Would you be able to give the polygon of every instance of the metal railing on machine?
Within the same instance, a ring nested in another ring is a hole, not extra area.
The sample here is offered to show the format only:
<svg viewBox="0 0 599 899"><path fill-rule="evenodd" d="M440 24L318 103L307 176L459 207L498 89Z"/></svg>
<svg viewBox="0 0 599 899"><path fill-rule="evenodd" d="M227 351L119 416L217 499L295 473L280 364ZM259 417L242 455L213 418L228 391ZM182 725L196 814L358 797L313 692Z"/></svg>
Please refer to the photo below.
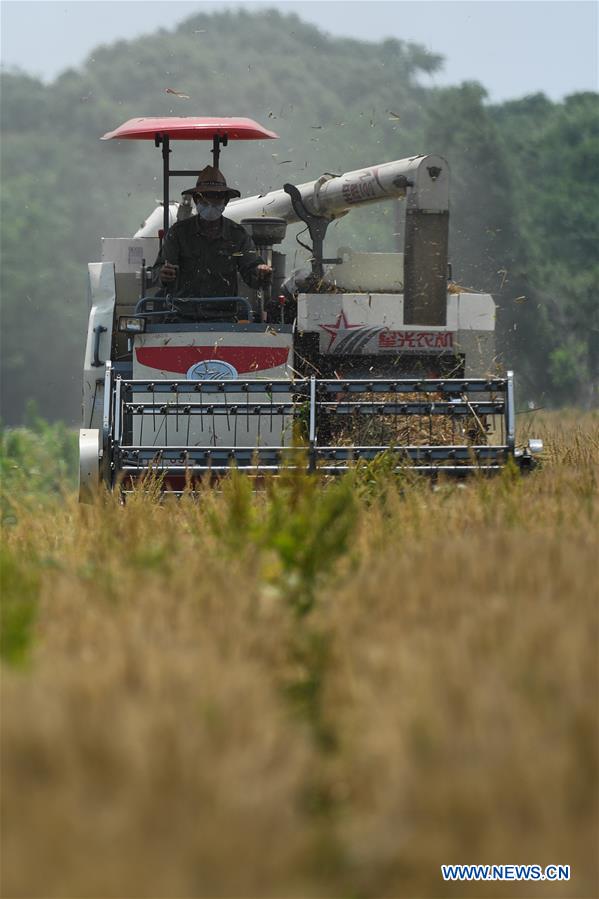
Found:
<svg viewBox="0 0 599 899"><path fill-rule="evenodd" d="M276 474L282 467L307 469L326 475L340 475L361 460L371 460L386 452L397 470L406 466L421 473L465 476L476 471L487 475L500 470L515 455L513 379L510 372L505 378L469 379L374 379L220 380L139 380L116 378L108 366L106 376L104 422L104 479L111 487L124 480L135 480L150 470L159 472L166 479L224 475L233 467L253 475Z"/></svg>

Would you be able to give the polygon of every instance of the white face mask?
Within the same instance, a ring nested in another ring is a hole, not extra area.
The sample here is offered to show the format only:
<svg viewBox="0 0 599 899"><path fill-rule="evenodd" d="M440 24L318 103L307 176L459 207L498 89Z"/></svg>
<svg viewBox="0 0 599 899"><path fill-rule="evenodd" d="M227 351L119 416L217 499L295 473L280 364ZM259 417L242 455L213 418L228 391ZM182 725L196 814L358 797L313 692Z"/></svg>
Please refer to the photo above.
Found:
<svg viewBox="0 0 599 899"><path fill-rule="evenodd" d="M215 221L220 218L225 208L226 202L215 204L200 201L196 203L196 209L199 216L206 221Z"/></svg>

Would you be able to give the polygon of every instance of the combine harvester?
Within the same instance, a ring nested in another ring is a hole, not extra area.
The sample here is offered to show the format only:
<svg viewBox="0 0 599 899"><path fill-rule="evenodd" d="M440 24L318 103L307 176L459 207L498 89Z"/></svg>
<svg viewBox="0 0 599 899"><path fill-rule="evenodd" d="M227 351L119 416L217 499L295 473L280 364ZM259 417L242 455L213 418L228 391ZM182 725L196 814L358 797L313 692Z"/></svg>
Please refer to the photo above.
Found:
<svg viewBox="0 0 599 899"><path fill-rule="evenodd" d="M513 373L496 369L494 301L490 295L464 291L448 282L449 166L440 156L417 156L337 175L325 174L316 181L230 202L224 214L249 230L262 258L274 268L271 286L235 297L175 299L151 288L150 267L158 255L162 236L176 220L195 214L189 197L170 201L170 178L197 176L197 172L169 168L172 140L212 140L213 165L218 169L220 148L233 140L263 140L278 137L248 118L168 118L133 118L102 139L151 140L163 153L163 201L132 238L103 238L101 260L89 265L90 314L84 364L83 427L80 433L80 492L83 500L102 485L127 491L151 469L163 475L164 488L178 492L196 478L223 475L233 466L252 475L276 474L284 464L332 476L387 450L397 465L435 476L498 472L511 459L524 469L532 467L541 441L529 441L527 448L516 447ZM406 204L404 253L366 253L340 249L336 258L324 258L324 240L328 224L358 206L400 199ZM284 240L287 224L304 221L312 241L311 271L287 274L284 254L272 248Z"/></svg>

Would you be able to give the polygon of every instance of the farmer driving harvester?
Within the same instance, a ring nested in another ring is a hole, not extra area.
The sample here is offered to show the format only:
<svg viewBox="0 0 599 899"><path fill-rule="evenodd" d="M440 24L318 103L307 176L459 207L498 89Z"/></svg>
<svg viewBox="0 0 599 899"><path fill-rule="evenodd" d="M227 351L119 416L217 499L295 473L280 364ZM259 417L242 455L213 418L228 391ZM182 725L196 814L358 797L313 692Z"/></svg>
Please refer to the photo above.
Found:
<svg viewBox="0 0 599 899"><path fill-rule="evenodd" d="M182 192L183 196L190 195L196 206L197 215L176 222L168 230L153 268L153 283L161 288L158 295L169 294L175 298L234 297L238 296L237 279L238 272L249 287L256 288L270 281L272 270L258 254L252 239L242 226L223 216L228 201L234 197L240 197L240 192L227 186L225 178L217 167L207 166L199 173L196 185Z"/></svg>

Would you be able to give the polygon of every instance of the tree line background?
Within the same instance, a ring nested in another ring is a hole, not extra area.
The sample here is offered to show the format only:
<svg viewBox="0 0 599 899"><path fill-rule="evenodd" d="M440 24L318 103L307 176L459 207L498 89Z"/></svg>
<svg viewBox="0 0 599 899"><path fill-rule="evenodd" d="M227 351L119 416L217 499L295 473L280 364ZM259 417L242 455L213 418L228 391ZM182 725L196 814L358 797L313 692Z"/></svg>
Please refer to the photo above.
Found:
<svg viewBox="0 0 599 899"><path fill-rule="evenodd" d="M1 75L2 181L2 358L1 362L2 420L19 424L31 399L48 419L78 422L87 313L86 264L99 259L101 236L131 236L154 207L161 193L161 157L150 142L99 142L98 137L132 117L155 115L246 115L277 131L281 140L229 145L220 160L228 180L246 195L314 179L324 172L341 172L424 152L444 155L451 165L450 254L455 279L462 285L491 292L497 301L500 348L506 363L518 371L520 400L538 405L597 405L599 386L599 106L597 93L577 93L556 104L540 93L493 106L479 82L441 89L423 86L420 79L442 67L443 59L418 45L391 39L376 43L326 35L293 14L238 11L195 15L175 28L95 49L81 68L67 70L48 86L21 70ZM395 250L398 232L393 202L359 210L331 226L326 240L330 252L347 243L356 249ZM174 167L199 169L211 161L208 144L174 144ZM287 241L290 263L295 259L294 243Z"/></svg>

